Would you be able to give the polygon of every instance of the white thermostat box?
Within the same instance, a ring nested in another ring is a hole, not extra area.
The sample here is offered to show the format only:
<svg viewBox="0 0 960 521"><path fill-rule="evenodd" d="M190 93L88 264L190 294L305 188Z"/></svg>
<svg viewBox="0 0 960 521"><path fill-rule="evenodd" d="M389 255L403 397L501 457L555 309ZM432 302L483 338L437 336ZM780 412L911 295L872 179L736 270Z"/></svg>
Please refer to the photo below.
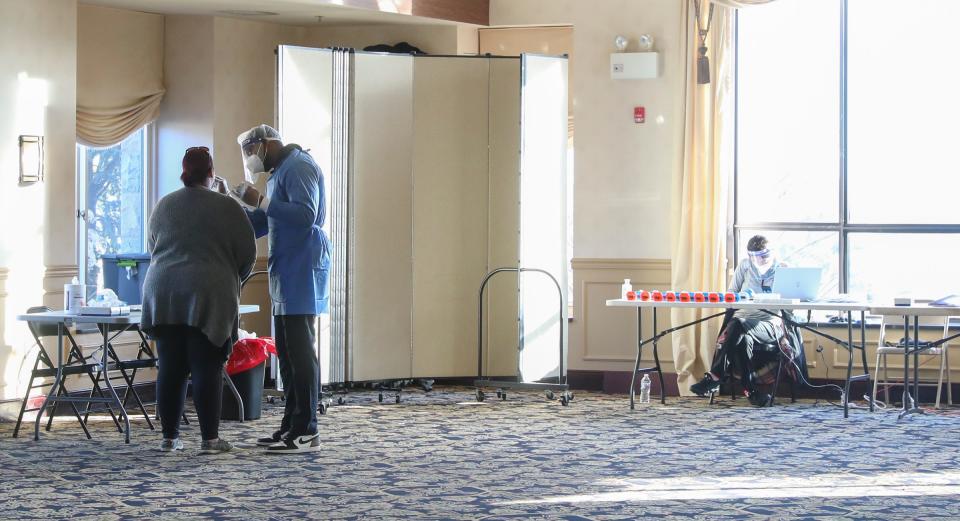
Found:
<svg viewBox="0 0 960 521"><path fill-rule="evenodd" d="M610 55L610 73L612 79L650 79L658 77L658 73L659 61L657 52L642 52L638 53L614 53Z"/></svg>

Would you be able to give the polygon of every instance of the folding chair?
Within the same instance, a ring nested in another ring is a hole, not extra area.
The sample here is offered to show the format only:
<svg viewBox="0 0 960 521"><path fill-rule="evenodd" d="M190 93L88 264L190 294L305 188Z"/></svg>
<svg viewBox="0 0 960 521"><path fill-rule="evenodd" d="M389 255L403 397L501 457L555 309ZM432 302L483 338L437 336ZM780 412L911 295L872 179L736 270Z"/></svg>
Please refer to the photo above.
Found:
<svg viewBox="0 0 960 521"><path fill-rule="evenodd" d="M791 403L796 403L796 389L799 378L804 378L803 374L798 375L796 371L805 372L806 368L805 354L802 348L802 338L799 329L789 324L784 316L784 322L785 334L789 342L800 346L795 360L788 356L781 348L779 343L762 345L758 346L752 361L753 369L758 379L758 383L765 385L771 385L770 396L767 406L773 406L785 371L789 377ZM730 378L727 383L733 400L737 397L734 378ZM727 310L720 331L724 329L732 318L735 310ZM762 369L768 369L771 374L775 365L776 371L772 381L769 375L764 373ZM718 391L710 394L709 403L713 404ZM790 366L796 363L796 367L791 370ZM744 375L740 375L741 380Z"/></svg>
<svg viewBox="0 0 960 521"><path fill-rule="evenodd" d="M100 382L101 378L122 379L125 385L121 402L125 411L130 401L131 397L151 430L155 430L150 414L146 411L146 405L155 405L155 402L144 403L135 386L135 379L138 370L157 367L157 358L150 346L148 340L139 328L129 329L122 326L99 326L108 328L108 332L113 332L113 336L109 337L107 344L107 354L108 358L107 375L103 375L99 370L96 375L96 383ZM117 337L125 331L135 331L140 338L136 358L121 358L114 347L113 342ZM118 372L120 376L108 374L112 372ZM90 415L88 409L85 419Z"/></svg>
<svg viewBox="0 0 960 521"><path fill-rule="evenodd" d="M38 378L56 378L57 368L44 346L42 339L49 337L58 337L58 328L56 324L32 322L27 321L27 325L38 347L38 351L18 417L13 432L13 437L17 438L25 412L39 411L40 407L27 409L32 390L51 386L54 382L34 383ZM93 355L84 358L82 351L66 327L63 331L69 346L69 350L66 362L62 370L63 376L86 374L92 382L89 396L106 397L99 386L98 379L100 368ZM86 426L89 414L89 403L87 409L87 413L83 418L74 403L69 404L87 438L92 438ZM122 432L122 427L118 418L109 404L105 404L118 430ZM63 380L55 391L58 397L70 393ZM30 307L26 313L36 313L52 311L48 306ZM51 431L54 412L52 409L48 414L47 431Z"/></svg>

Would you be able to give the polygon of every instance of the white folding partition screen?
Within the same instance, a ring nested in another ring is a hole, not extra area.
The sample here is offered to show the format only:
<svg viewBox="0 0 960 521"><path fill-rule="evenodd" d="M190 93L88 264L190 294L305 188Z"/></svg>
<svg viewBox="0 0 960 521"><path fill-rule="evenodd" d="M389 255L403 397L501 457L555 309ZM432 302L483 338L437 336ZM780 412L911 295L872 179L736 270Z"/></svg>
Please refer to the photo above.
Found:
<svg viewBox="0 0 960 521"><path fill-rule="evenodd" d="M426 57L414 60L413 199L413 373L414 377L467 376L476 372L475 346L477 337L476 296L479 282L487 272L489 171L487 122L489 117L488 86L489 67L487 60L456 57Z"/></svg>
<svg viewBox="0 0 960 521"><path fill-rule="evenodd" d="M539 268L550 272L565 289L567 259L565 246L566 64L565 58L419 57L284 47L280 49L279 115L284 139L309 147L327 175L332 244L330 356L331 382L474 376L477 370L477 293L485 273L496 268ZM483 372L489 376L516 376L520 370L525 380L536 380L557 372L561 302L550 279L535 273L502 273L489 282L486 293Z"/></svg>
<svg viewBox="0 0 960 521"><path fill-rule="evenodd" d="M323 230L331 237L329 213L339 211L332 203L333 162L332 155L334 148L334 85L334 53L327 49L321 49L281 46L278 52L278 129L286 142L299 144L312 155L323 173L325 184L325 201L328 219ZM319 320L318 339L322 382L341 381L343 372L342 347L335 345L331 350L331 340L329 315L322 315Z"/></svg>
<svg viewBox="0 0 960 521"><path fill-rule="evenodd" d="M504 267L516 268L520 267L520 87L521 72L519 59L514 58L492 58L487 60L490 69L489 92L490 107L488 128L489 160L488 222L489 228L487 271ZM496 377L517 376L519 368L519 280L516 273L504 272L489 280L485 293L484 318L485 316L483 374Z"/></svg>
<svg viewBox="0 0 960 521"><path fill-rule="evenodd" d="M550 273L557 281L559 288L547 277L537 272L526 272L521 279L520 323L521 327L521 374L524 381L535 381L559 373L558 360L565 360L567 355L559 356L561 334L563 339L567 339L565 322L567 265L566 208L566 155L568 127L567 82L567 58L522 55L521 125L520 262L522 267L542 269Z"/></svg>
<svg viewBox="0 0 960 521"><path fill-rule="evenodd" d="M348 378L353 381L411 378L412 372L413 241L413 182L411 174L413 143L413 57L406 55L355 54L354 59L351 122L351 192L348 196L352 217L349 249L351 258L347 267L349 312L347 330Z"/></svg>

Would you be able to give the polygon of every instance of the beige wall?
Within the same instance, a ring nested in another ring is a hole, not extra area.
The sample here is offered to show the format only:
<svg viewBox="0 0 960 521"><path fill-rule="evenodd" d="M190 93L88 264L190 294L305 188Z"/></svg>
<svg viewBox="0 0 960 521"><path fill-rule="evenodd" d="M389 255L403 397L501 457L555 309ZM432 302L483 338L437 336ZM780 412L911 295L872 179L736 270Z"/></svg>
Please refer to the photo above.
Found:
<svg viewBox="0 0 960 521"><path fill-rule="evenodd" d="M276 57L275 50L280 44L306 45L307 28L223 18L215 18L213 22L213 137L213 148L218 174L232 183L243 181L243 167L236 139L238 134L258 124L265 123L276 127L275 95L276 73Z"/></svg>
<svg viewBox="0 0 960 521"><path fill-rule="evenodd" d="M670 257L669 215L671 179L678 171L682 142L682 99L680 95L683 79L679 39L681 2L673 0L491 0L491 25L570 24L574 25L574 49L576 64L571 70L571 91L574 95L575 145L574 258L665 259ZM642 33L654 35L663 63L661 77L651 80L611 80L607 70L615 36L620 33L634 41ZM647 108L647 124L633 124L632 110L638 104Z"/></svg>
<svg viewBox="0 0 960 521"><path fill-rule="evenodd" d="M0 238L0 278L7 278L0 291L0 399L18 396L25 381L22 366L30 350L31 343L25 325L14 320L15 315L36 304L62 305L62 284L76 274L75 247L75 160L77 3L73 0L37 0L28 2L4 2L0 26L0 170L0 220L4 225ZM19 170L18 137L22 134L43 134L45 139L45 181L27 186L19 186L17 176ZM45 297L44 285L55 290Z"/></svg>
<svg viewBox="0 0 960 521"><path fill-rule="evenodd" d="M164 50L164 82L166 90L157 124L158 153L157 162L157 195L163 195L180 187L181 160L184 150L191 146L205 146L213 148L213 18L196 16L166 16L165 21Z"/></svg>

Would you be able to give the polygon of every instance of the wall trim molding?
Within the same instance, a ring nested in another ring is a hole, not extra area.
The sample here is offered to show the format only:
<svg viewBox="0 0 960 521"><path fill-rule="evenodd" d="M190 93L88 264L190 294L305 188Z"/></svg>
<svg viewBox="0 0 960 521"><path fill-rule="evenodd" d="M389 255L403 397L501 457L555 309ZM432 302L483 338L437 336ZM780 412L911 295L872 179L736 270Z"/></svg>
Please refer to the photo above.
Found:
<svg viewBox="0 0 960 521"><path fill-rule="evenodd" d="M71 278L79 275L79 265L57 265L55 266L46 266L44 273L44 278Z"/></svg>
<svg viewBox="0 0 960 521"><path fill-rule="evenodd" d="M7 298L8 294L6 290L6 282L9 276L9 269L0 267L0 299Z"/></svg>
<svg viewBox="0 0 960 521"><path fill-rule="evenodd" d="M634 259L612 258L576 258L571 261L572 270L664 270L669 271L671 268L671 259Z"/></svg>
<svg viewBox="0 0 960 521"><path fill-rule="evenodd" d="M74 277L79 277L79 265L55 265L55 266L46 266L43 275L43 285L44 295L64 294L63 285L68 282Z"/></svg>

